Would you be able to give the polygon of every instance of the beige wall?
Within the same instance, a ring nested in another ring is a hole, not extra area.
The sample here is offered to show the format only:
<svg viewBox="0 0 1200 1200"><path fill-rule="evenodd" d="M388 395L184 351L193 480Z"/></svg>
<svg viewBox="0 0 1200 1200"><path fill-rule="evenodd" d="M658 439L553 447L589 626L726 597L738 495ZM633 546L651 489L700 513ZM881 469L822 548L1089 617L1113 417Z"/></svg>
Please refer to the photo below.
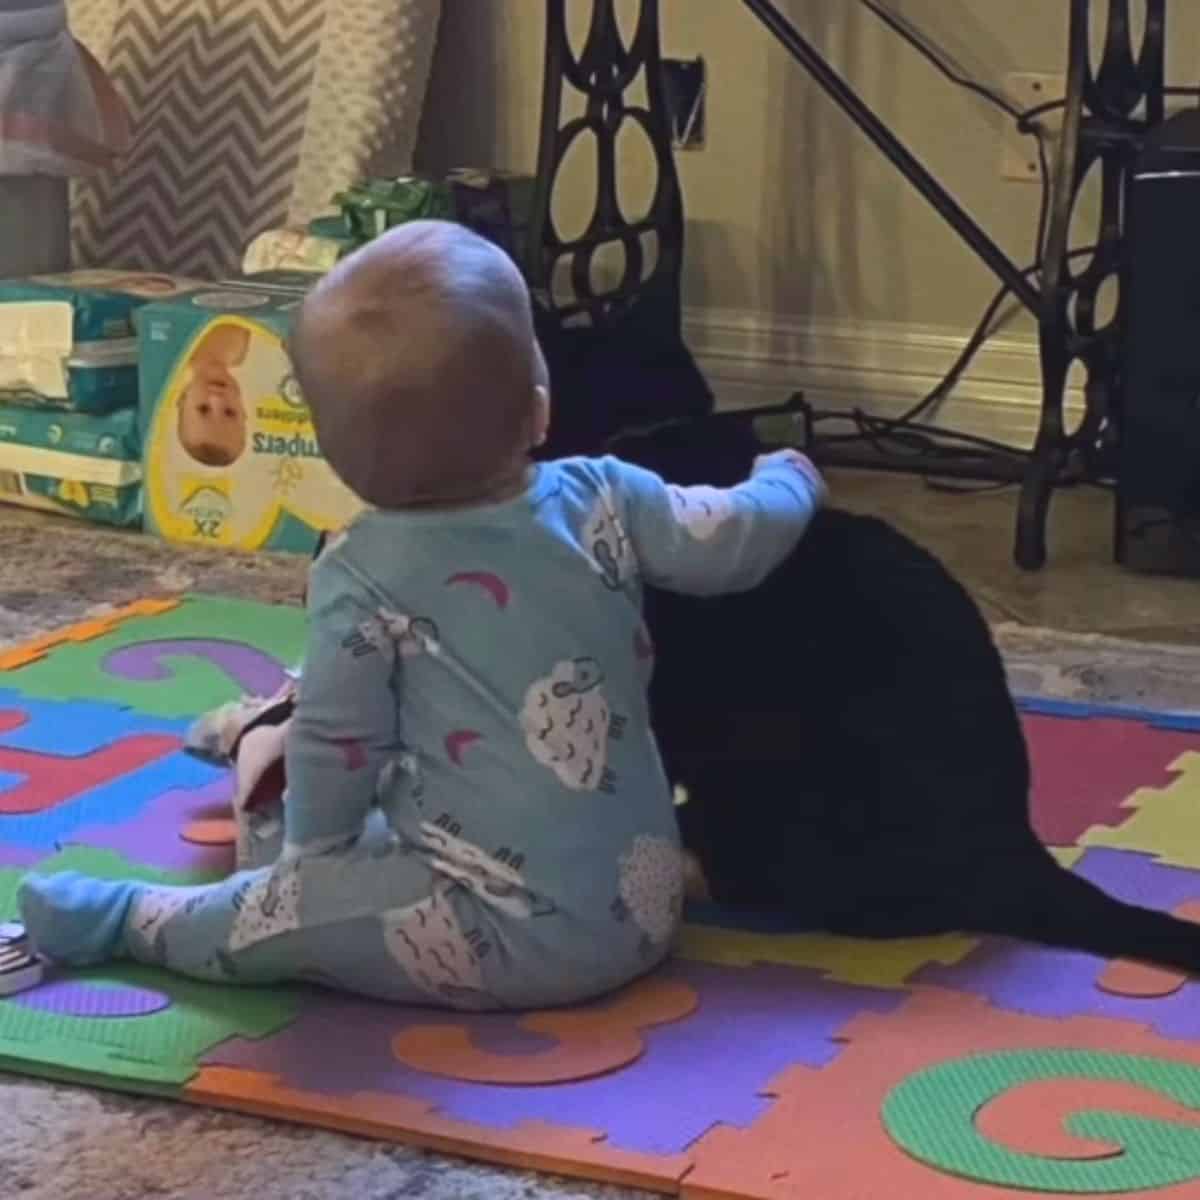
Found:
<svg viewBox="0 0 1200 1200"><path fill-rule="evenodd" d="M707 148L678 155L688 221L685 303L691 308L751 314L756 321L902 326L960 335L971 327L995 288L994 278L777 45L738 0L663 0L663 43L667 54L706 56L710 72ZM782 6L1009 253L1024 264L1030 256L1039 189L1000 178L1001 137L1007 118L940 78L855 0L782 0ZM447 0L423 143L427 162L488 160L502 166L533 167L540 99L544 9L542 0ZM995 84L1012 71L1063 72L1067 3L1052 0L892 0L900 10L946 45L968 69ZM1181 0L1173 0L1173 78L1181 82L1200 59L1200 14ZM568 0L582 13L591 8L587 0ZM582 212L578 190L566 207Z"/></svg>

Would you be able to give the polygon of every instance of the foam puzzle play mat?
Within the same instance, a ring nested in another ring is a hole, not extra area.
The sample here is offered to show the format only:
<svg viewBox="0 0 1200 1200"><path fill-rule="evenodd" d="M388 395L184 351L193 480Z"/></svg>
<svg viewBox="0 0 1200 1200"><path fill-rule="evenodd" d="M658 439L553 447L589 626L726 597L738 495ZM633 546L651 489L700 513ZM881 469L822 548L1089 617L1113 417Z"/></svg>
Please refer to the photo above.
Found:
<svg viewBox="0 0 1200 1200"><path fill-rule="evenodd" d="M195 982L134 963L74 972L48 970L41 985L0 1000L0 1068L277 1117L517 1165L690 1197L735 1200L936 1200L1021 1194L1200 1197L1200 985L1172 972L1008 942L951 936L873 945L770 928L738 928L718 910L694 908L672 964L615 996L575 1009L542 1014L469 1016L391 1007L306 988L237 989ZM145 601L0 654L0 921L13 916L17 881L31 865L181 884L220 878L233 864L229 775L182 752L182 735L193 716L241 693L272 694L303 650L304 613L221 598ZM1036 768L1036 827L1066 864L1123 897L1200 919L1200 718L1032 701L1022 712Z"/></svg>

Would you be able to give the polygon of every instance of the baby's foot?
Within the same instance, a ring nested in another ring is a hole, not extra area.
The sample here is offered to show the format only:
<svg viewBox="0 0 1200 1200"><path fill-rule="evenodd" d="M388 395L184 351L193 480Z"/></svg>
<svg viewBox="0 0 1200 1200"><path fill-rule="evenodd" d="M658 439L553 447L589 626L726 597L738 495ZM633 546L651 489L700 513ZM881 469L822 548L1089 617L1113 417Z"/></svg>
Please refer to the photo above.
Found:
<svg viewBox="0 0 1200 1200"><path fill-rule="evenodd" d="M141 886L131 881L103 880L69 871L51 875L30 875L23 878L18 891L18 903L22 920L33 948L47 958L68 965L83 966L125 956L125 925L130 905Z"/></svg>

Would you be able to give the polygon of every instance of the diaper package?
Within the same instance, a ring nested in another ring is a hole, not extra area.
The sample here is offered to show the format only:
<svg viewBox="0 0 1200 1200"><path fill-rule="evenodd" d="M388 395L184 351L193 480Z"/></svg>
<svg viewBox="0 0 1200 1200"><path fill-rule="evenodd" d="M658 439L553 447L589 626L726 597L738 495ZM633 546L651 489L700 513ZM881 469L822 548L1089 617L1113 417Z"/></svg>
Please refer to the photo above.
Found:
<svg viewBox="0 0 1200 1200"><path fill-rule="evenodd" d="M248 246L242 260L242 269L245 274L252 275L282 270L322 274L328 271L347 253L354 248L355 243L348 238L322 237L298 228L270 229L255 237Z"/></svg>
<svg viewBox="0 0 1200 1200"><path fill-rule="evenodd" d="M45 410L19 406L0 406L0 501L117 526L140 525L142 471L137 410L127 409L105 416Z"/></svg>
<svg viewBox="0 0 1200 1200"><path fill-rule="evenodd" d="M339 481L320 454L311 416L293 376L285 345L290 320L314 277L277 272L262 280L235 279L143 309L138 316L146 528L169 541L251 550L266 549L311 554L319 532L341 527L361 509L361 502Z"/></svg>
<svg viewBox="0 0 1200 1200"><path fill-rule="evenodd" d="M137 345L134 321L135 312L153 299L178 296L202 285L194 281L153 274L104 270L79 271L0 282L0 403L17 403L100 415L138 406Z"/></svg>
<svg viewBox="0 0 1200 1200"><path fill-rule="evenodd" d="M494 242L518 261L523 261L535 187L534 177L484 169L460 167L437 179L418 176L363 180L333 197L339 211L313 219L306 228L291 227L267 230L254 238L246 248L241 268L245 275L258 276L265 272L286 271L323 274L332 269L340 259L390 229L414 220L434 218L458 221Z"/></svg>

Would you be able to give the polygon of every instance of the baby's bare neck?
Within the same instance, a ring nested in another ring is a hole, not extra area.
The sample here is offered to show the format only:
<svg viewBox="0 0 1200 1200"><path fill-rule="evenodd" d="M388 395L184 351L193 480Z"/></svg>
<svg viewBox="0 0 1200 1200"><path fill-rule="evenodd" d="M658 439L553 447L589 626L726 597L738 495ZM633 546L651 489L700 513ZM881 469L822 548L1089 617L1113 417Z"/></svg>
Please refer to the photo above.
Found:
<svg viewBox="0 0 1200 1200"><path fill-rule="evenodd" d="M405 505L401 511L451 511L492 506L514 499L529 487L534 468L527 460L515 466L512 470L497 478L489 481L478 490L416 498Z"/></svg>

